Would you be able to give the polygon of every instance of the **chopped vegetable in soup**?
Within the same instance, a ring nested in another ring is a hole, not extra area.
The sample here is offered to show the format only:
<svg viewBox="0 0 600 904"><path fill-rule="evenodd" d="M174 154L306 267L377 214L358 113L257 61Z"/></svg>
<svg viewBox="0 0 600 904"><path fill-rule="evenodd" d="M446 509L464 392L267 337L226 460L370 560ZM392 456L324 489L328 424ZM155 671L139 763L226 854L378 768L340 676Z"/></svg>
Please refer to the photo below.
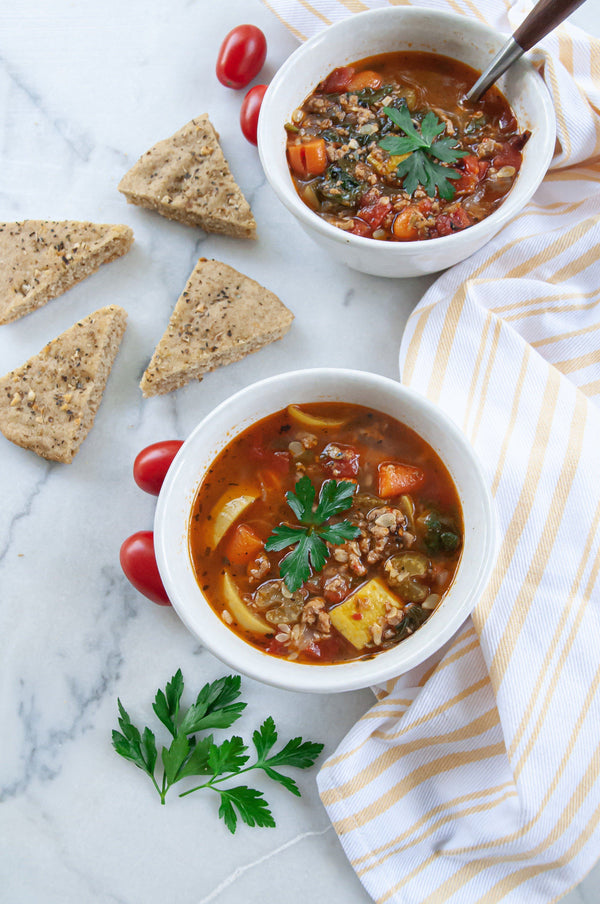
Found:
<svg viewBox="0 0 600 904"><path fill-rule="evenodd" d="M462 99L478 77L474 69L458 61L436 54L408 51L378 55L332 71L286 123L288 164L300 198L316 213L331 224L356 235L391 241L414 241L445 236L468 227L488 216L498 207L514 183L522 161L522 151L530 132L521 132L507 100L494 86L474 106Z"/></svg>
<svg viewBox="0 0 600 904"><path fill-rule="evenodd" d="M337 402L291 406L258 422L234 438L212 463L193 504L189 534L190 555L199 585L221 620L247 641L272 655L302 662L326 664L367 657L390 648L417 630L438 606L453 579L460 558L463 536L461 508L455 487L441 459L421 437L395 419L365 407Z"/></svg>

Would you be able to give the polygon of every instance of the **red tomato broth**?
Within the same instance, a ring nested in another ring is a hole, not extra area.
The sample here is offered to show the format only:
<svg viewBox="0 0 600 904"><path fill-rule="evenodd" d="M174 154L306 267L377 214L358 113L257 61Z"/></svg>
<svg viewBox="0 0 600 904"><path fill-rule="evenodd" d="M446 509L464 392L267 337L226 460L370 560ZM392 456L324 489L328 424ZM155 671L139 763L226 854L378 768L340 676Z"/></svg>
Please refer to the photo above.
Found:
<svg viewBox="0 0 600 904"><path fill-rule="evenodd" d="M373 56L332 71L294 113L286 126L290 173L299 196L314 212L335 226L361 236L387 241L416 241L448 235L468 227L490 215L502 203L516 179L529 133L519 131L518 122L504 95L494 85L474 106L462 101L479 74L468 65L445 56L417 51L404 51ZM396 163L378 141L387 135L405 135L385 116L384 107L399 107L405 102L416 127L430 111L446 129L437 138L449 139L466 154L448 167L461 175L450 182L454 197L445 200L436 188L433 195L420 184L412 192L404 191L405 179L397 175ZM320 157L327 156L327 166L307 172L297 161L304 143L312 146L321 141Z"/></svg>
<svg viewBox="0 0 600 904"><path fill-rule="evenodd" d="M244 524L247 534L265 541L277 524L299 524L285 498L285 492L293 491L299 478L306 472L316 489L317 499L321 484L328 479L354 480L358 485L351 509L331 518L332 523L349 518L363 524L366 516L355 505L357 498L369 514L381 507L397 507L398 499L377 499L378 465L388 462L403 462L424 472L424 481L414 496L414 523L431 509L448 520L459 539L456 550L425 553L429 562L427 573L433 581L439 573L444 577L430 588L441 599L453 580L460 557L463 527L460 501L448 471L434 450L414 431L392 418L362 406L342 403L319 403L299 405L301 412L312 417L343 421L343 425L317 427L297 422L287 408L261 420L235 437L214 460L194 500L189 525L189 547L191 560L199 586L217 615L244 640L272 655L307 663L326 664L370 657L404 639L376 638L359 649L331 624L325 633L305 624L298 649L282 642L283 633L277 623L262 634L244 628L230 613L223 583L226 572L232 579L245 606L265 623L265 610L256 604L259 595L274 592L281 605L279 563L290 550L258 554L268 561L255 568L257 560L236 555L236 565L227 558L227 547L238 542L235 533ZM314 572L296 594L304 596L302 613L314 599L324 600L325 621L336 608L374 578L381 578L385 561L410 551L425 559L424 527L406 549L404 544L409 533L406 523L403 536L389 537L385 558L367 566L363 574L354 573L347 564L339 563L332 554L319 574ZM223 496L257 495L231 524L215 547L212 536ZM350 450L339 475L332 474L329 457L323 458L323 451L332 444ZM401 616L418 606L401 598L397 589L391 593L402 605ZM423 623L431 613L422 611L419 616ZM269 469L268 460L277 462L277 467ZM302 622L300 614L291 629ZM293 599L290 607L301 605ZM357 476L348 476L347 467ZM259 577L252 579L252 568ZM264 479L265 468L270 480Z"/></svg>

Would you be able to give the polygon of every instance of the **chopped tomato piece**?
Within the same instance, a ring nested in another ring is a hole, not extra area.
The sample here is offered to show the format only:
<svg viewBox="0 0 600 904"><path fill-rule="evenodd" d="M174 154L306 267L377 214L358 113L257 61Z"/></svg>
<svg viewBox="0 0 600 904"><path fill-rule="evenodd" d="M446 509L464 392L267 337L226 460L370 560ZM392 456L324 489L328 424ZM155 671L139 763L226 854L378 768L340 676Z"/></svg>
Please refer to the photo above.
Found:
<svg viewBox="0 0 600 904"><path fill-rule="evenodd" d="M322 85L323 92L327 94L341 93L346 91L355 73L354 67L340 67L332 71Z"/></svg>
<svg viewBox="0 0 600 904"><path fill-rule="evenodd" d="M325 142L323 138L315 138L299 144L288 144L287 151L290 165L296 174L303 178L319 175L325 171L328 163Z"/></svg>
<svg viewBox="0 0 600 904"><path fill-rule="evenodd" d="M323 587L323 596L326 601L331 604L337 604L343 601L349 593L349 584L345 577L339 575L335 575L325 580Z"/></svg>
<svg viewBox="0 0 600 904"><path fill-rule="evenodd" d="M235 566L242 566L248 563L252 559L262 550L264 546L263 542L250 525L243 523L237 525L226 548L226 556L230 563Z"/></svg>
<svg viewBox="0 0 600 904"><path fill-rule="evenodd" d="M357 217L363 220L373 229L377 229L390 211L391 207L391 201L387 198L380 198L372 202L367 204L359 209L357 213Z"/></svg>
<svg viewBox="0 0 600 904"><path fill-rule="evenodd" d="M357 476L360 462L360 454L354 447L337 443L330 443L324 449L320 456L322 469L330 476L338 479L353 478Z"/></svg>
<svg viewBox="0 0 600 904"><path fill-rule="evenodd" d="M461 159L459 166L464 171L460 178L452 183L456 192L460 192L471 193L482 179L487 171L489 163L485 161L481 161L474 155L469 155Z"/></svg>
<svg viewBox="0 0 600 904"><path fill-rule="evenodd" d="M362 220L354 217L353 222L353 226L351 230L349 230L352 234L361 236L366 237L370 237L372 234L372 228L366 223Z"/></svg>
<svg viewBox="0 0 600 904"><path fill-rule="evenodd" d="M505 166L513 166L518 173L521 165L522 159L521 151L506 143L498 154L493 158L492 162L493 166L499 169Z"/></svg>
<svg viewBox="0 0 600 904"><path fill-rule="evenodd" d="M462 206L460 206L450 213L442 213L436 218L435 227L438 236L445 236L461 230L471 225L472 221L470 216Z"/></svg>
<svg viewBox="0 0 600 904"><path fill-rule="evenodd" d="M421 486L425 479L425 473L419 468L409 464L398 462L384 462L378 466L378 494L382 499L413 492Z"/></svg>
<svg viewBox="0 0 600 904"><path fill-rule="evenodd" d="M282 643L273 638L270 643L266 648L266 652L278 656L284 656L288 651L287 647Z"/></svg>
<svg viewBox="0 0 600 904"><path fill-rule="evenodd" d="M313 641L303 652L308 658L317 659L322 659L327 662L335 661L339 655L341 646L341 640L332 634L330 637L322 639L317 643Z"/></svg>
<svg viewBox="0 0 600 904"><path fill-rule="evenodd" d="M377 72L369 70L364 70L353 76L348 86L348 90L353 92L362 90L366 88L370 88L375 89L379 88L382 83L382 78Z"/></svg>
<svg viewBox="0 0 600 904"><path fill-rule="evenodd" d="M250 448L249 453L251 458L279 474L287 473L289 469L291 457L289 451L277 451L268 449L261 445L255 445Z"/></svg>

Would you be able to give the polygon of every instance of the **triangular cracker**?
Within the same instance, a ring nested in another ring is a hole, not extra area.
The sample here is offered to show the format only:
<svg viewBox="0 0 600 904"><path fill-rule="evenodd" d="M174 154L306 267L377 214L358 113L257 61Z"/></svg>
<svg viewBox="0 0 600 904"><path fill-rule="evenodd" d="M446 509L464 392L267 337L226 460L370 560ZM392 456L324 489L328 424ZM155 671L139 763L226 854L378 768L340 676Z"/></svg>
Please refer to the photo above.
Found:
<svg viewBox="0 0 600 904"><path fill-rule="evenodd" d="M0 324L5 324L33 311L96 271L102 265L126 253L133 243L133 233L129 226L72 221L25 220L20 222L0 222Z"/></svg>
<svg viewBox="0 0 600 904"><path fill-rule="evenodd" d="M249 205L233 177L218 141L218 135L205 113L191 121L171 137L157 143L141 157L122 179L118 187L130 203L154 210L168 218L202 228L206 231L238 237L255 238L256 224Z"/></svg>
<svg viewBox="0 0 600 904"><path fill-rule="evenodd" d="M70 463L93 424L116 353L125 330L127 315L122 308L112 305L100 309L78 322L46 345L39 354L29 359L25 364L0 378L0 431L11 441L47 459Z"/></svg>
<svg viewBox="0 0 600 904"><path fill-rule="evenodd" d="M192 273L182 294L175 305L168 327L160 341L144 374L140 385L145 396L167 393L194 379L201 380L204 373L242 358L284 335L291 326L293 315L277 297L258 283L227 265L214 260L201 258Z"/></svg>

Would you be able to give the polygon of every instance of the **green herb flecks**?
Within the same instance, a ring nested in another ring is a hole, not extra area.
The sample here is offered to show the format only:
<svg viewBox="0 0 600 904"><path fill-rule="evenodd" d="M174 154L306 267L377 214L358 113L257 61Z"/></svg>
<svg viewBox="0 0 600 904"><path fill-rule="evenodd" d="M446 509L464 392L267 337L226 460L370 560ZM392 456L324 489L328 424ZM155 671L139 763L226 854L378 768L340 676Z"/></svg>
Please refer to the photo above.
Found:
<svg viewBox="0 0 600 904"><path fill-rule="evenodd" d="M326 480L321 486L318 503L314 508L316 490L306 474L295 484L295 492L286 492L286 500L302 526L278 525L265 543L266 551L280 551L291 546L295 548L280 561L280 573L290 591L295 593L310 576L313 571L320 572L330 555L326 543L338 545L359 535L359 528L346 520L330 525L323 525L329 518L350 508L356 487L351 481Z"/></svg>
<svg viewBox="0 0 600 904"><path fill-rule="evenodd" d="M403 188L411 196L420 184L430 197L434 197L437 189L440 199L453 200L455 191L450 181L460 178L461 174L458 170L444 164L456 163L461 157L467 156L467 152L458 147L455 139L451 137L437 139L445 127L430 110L421 122L420 132L416 129L407 106L404 105L397 109L387 107L384 112L405 135L388 135L380 141L379 145L393 156L410 155L398 163L396 172L399 179L403 180Z"/></svg>
<svg viewBox="0 0 600 904"><path fill-rule="evenodd" d="M423 520L423 524L425 531L423 539L428 551L433 554L441 552L451 554L455 552L460 546L460 534L454 523L449 517L441 515L434 511L426 515Z"/></svg>
<svg viewBox="0 0 600 904"><path fill-rule="evenodd" d="M347 170L338 163L329 165L324 178L318 184L318 191L322 198L335 202L343 206L352 207L360 195L364 193L366 189L365 183L359 180Z"/></svg>
<svg viewBox="0 0 600 904"><path fill-rule="evenodd" d="M249 764L248 746L237 735L216 744L212 733L201 737L196 736L199 731L227 728L239 718L246 704L236 701L240 694L241 677L230 675L205 685L194 703L182 714L180 704L184 686L182 674L179 669L164 690L158 690L153 706L154 712L172 736L169 746L163 746L161 752L162 776L156 776L158 757L155 734L146 726L141 733L118 700L120 731L112 730L112 743L118 754L131 761L149 776L164 805L168 789L183 779L195 776L209 777L205 781L180 793L180 798L203 789L214 790L220 797L219 815L233 834L239 818L249 826L274 827L275 821L262 792L244 785L222 787L223 783L253 770L260 770L271 780L281 784L294 795L300 796L300 791L293 779L277 770L281 767L307 768L313 765L323 748L322 744L295 738L287 742L279 751L272 753L278 737L273 717L268 717L253 734L252 739L255 750L255 761Z"/></svg>

